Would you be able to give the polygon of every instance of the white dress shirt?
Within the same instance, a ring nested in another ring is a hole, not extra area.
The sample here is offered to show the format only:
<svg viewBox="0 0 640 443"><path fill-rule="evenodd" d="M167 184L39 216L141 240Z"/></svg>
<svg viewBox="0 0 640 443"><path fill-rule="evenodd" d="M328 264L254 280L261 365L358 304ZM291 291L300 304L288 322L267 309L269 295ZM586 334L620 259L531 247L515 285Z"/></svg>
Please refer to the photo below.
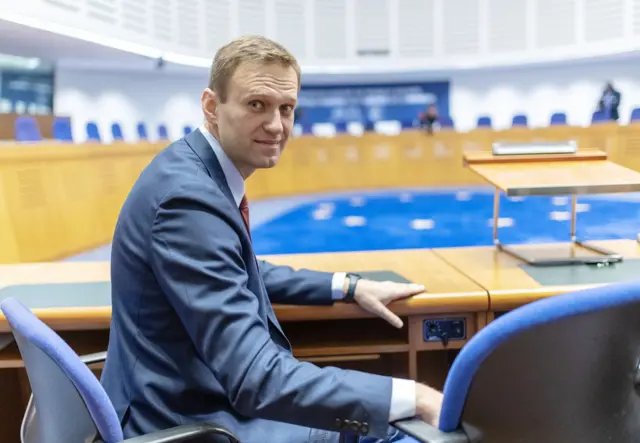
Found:
<svg viewBox="0 0 640 443"><path fill-rule="evenodd" d="M414 416L416 407L415 388L415 381L411 380L392 378L392 394L389 421L393 421ZM211 146L220 164L236 204L239 207L241 201L245 194L245 183L240 173L213 135L202 125L199 129ZM332 299L339 300L344 297L345 272L335 272L332 278Z"/></svg>

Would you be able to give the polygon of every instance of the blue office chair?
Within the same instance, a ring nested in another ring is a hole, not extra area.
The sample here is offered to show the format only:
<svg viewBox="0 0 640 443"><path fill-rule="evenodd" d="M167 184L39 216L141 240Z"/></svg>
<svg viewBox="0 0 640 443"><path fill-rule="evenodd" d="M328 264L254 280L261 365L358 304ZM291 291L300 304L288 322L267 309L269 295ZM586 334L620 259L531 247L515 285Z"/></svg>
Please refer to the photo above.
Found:
<svg viewBox="0 0 640 443"><path fill-rule="evenodd" d="M528 125L528 119L526 115L522 114L519 114L512 117L512 127L527 127Z"/></svg>
<svg viewBox="0 0 640 443"><path fill-rule="evenodd" d="M567 118L566 114L561 112L556 112L558 113L553 113L550 118L550 126L563 126L567 125Z"/></svg>
<svg viewBox="0 0 640 443"><path fill-rule="evenodd" d="M104 361L105 353L94 354L81 359L57 334L41 321L17 299L7 298L0 303L0 308L9 323L23 360L33 393L28 405L21 428L21 443L80 443L91 442L114 443L118 442L135 443L162 443L192 441L196 437L212 436L225 437L232 443L239 443L238 439L228 431L213 424L205 423L185 425L125 440L118 417L113 406L98 380L87 365L93 363Z"/></svg>
<svg viewBox="0 0 640 443"><path fill-rule="evenodd" d="M42 140L42 137L39 128L37 120L32 116L20 116L15 119L14 126L14 132L15 140L19 142L37 142Z"/></svg>
<svg viewBox="0 0 640 443"><path fill-rule="evenodd" d="M162 124L158 125L158 136L159 140L167 140L169 139L168 135L168 131L166 125Z"/></svg>
<svg viewBox="0 0 640 443"><path fill-rule="evenodd" d="M637 443L640 437L640 280L608 285L547 298L524 306L500 317L478 332L463 348L454 362L445 383L443 404L438 430L417 420L396 421L395 426L423 442L539 443L544 442L588 443L614 442L619 443Z"/></svg>
<svg viewBox="0 0 640 443"><path fill-rule="evenodd" d="M65 142L72 142L73 140L71 122L69 117L55 117L53 123L53 138L58 141Z"/></svg>
<svg viewBox="0 0 640 443"><path fill-rule="evenodd" d="M143 141L147 141L148 140L148 136L147 129L145 123L141 122L137 124L137 132L139 140Z"/></svg>
<svg viewBox="0 0 640 443"><path fill-rule="evenodd" d="M124 139L121 125L118 123L113 123L111 126L112 135L112 139L115 141L123 141Z"/></svg>
<svg viewBox="0 0 640 443"><path fill-rule="evenodd" d="M607 123L612 121L607 115L605 112L601 111L594 111L592 115L591 124L594 125L602 123Z"/></svg>
<svg viewBox="0 0 640 443"><path fill-rule="evenodd" d="M100 143L101 142L101 138L99 129L96 122L91 121L86 124L86 131L87 141L92 142L96 142Z"/></svg>
<svg viewBox="0 0 640 443"><path fill-rule="evenodd" d="M491 128L492 126L492 121L491 117L487 116L480 116L477 120L477 128Z"/></svg>

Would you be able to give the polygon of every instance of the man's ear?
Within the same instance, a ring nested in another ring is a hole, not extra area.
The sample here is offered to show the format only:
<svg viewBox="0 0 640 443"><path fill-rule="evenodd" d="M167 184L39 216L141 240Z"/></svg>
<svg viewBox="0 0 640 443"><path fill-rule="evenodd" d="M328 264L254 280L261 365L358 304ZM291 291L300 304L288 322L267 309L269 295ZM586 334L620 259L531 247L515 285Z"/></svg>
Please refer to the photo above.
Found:
<svg viewBox="0 0 640 443"><path fill-rule="evenodd" d="M217 117L218 99L214 91L208 88L207 88L202 92L201 102L203 114L207 121L212 122L217 122Z"/></svg>

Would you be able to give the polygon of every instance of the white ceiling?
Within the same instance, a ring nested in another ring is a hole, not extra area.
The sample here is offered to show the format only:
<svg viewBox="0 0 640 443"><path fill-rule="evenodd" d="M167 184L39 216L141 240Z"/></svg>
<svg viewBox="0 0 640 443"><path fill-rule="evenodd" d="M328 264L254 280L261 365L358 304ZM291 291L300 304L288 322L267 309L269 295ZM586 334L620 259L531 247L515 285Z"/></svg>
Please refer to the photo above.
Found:
<svg viewBox="0 0 640 443"><path fill-rule="evenodd" d="M158 61L155 59L100 45L95 43L61 35L0 19L0 54L7 54L25 57L36 57L55 63L58 67L74 69L112 71L153 71L159 69ZM397 72L373 71L366 73L348 74L304 74L305 83L339 83L352 80L357 77L360 81L406 81L449 78L453 69L443 69L428 70L420 69ZM531 63L514 66L495 67L490 66L467 68L457 67L455 71L461 73L470 73L487 70L516 70L536 66L547 66L567 63L563 61ZM640 51L629 51L623 53L573 60L573 64L586 65L607 60L640 59ZM206 73L207 68L165 62L162 67L162 71L168 73L189 74L201 76Z"/></svg>
<svg viewBox="0 0 640 443"><path fill-rule="evenodd" d="M145 71L157 69L158 64L157 60L124 51L26 26L14 23L0 19L0 54L39 58L58 65L73 68L109 70L140 70ZM169 72L194 73L201 74L204 70L177 64L165 63L163 69Z"/></svg>

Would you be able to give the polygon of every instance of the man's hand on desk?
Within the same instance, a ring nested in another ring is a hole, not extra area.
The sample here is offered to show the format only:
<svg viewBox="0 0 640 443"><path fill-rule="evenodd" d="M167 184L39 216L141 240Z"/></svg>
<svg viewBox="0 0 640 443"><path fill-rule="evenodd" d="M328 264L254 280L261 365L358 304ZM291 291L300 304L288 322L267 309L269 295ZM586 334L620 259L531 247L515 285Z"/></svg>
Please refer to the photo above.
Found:
<svg viewBox="0 0 640 443"><path fill-rule="evenodd" d="M416 383L416 415L428 424L436 428L438 427L440 414L443 400L443 394L440 392L426 385L420 383Z"/></svg>
<svg viewBox="0 0 640 443"><path fill-rule="evenodd" d="M398 316L388 309L386 305L393 301L422 293L425 289L423 285L398 283L389 281L383 282L362 279L357 282L355 290L354 301L365 310L378 316L398 328L403 327L403 322Z"/></svg>

